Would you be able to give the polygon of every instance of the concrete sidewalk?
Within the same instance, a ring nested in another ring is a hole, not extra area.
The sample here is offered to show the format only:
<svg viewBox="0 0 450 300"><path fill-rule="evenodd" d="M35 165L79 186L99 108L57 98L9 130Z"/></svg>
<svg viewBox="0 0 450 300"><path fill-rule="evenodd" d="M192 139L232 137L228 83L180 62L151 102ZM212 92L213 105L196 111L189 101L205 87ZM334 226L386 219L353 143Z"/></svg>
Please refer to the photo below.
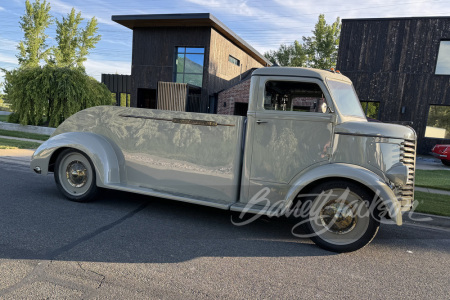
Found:
<svg viewBox="0 0 450 300"><path fill-rule="evenodd" d="M30 165L31 157L35 150L21 149L0 149L0 162L4 161L5 162L11 162L18 163L22 165Z"/></svg>
<svg viewBox="0 0 450 300"><path fill-rule="evenodd" d="M448 166L443 165L441 161L438 159L432 156L424 155L420 155L422 156L417 156L416 161L416 169L425 170L446 170L450 171L450 167Z"/></svg>

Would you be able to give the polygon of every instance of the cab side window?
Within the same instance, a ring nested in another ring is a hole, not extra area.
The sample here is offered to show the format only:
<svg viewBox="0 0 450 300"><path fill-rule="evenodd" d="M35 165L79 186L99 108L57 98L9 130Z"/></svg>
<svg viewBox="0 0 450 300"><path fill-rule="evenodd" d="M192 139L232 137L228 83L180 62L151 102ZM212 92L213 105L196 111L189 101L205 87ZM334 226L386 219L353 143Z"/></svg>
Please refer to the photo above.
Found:
<svg viewBox="0 0 450 300"><path fill-rule="evenodd" d="M321 89L316 83L287 81L268 81L265 86L264 99L264 109L267 110L290 111L307 112L317 112L322 113L326 112L326 103L325 98Z"/></svg>

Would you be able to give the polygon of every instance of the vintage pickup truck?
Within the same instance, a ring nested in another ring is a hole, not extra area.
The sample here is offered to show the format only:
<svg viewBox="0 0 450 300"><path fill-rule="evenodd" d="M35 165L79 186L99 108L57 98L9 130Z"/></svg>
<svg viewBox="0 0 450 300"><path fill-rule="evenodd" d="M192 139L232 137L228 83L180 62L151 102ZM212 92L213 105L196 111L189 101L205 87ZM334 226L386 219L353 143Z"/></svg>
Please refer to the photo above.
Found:
<svg viewBox="0 0 450 300"><path fill-rule="evenodd" d="M332 251L343 252L354 251L368 244L376 235L383 215L398 225L402 225L402 212L410 210L413 202L416 136L413 129L398 125L367 122L357 96L350 80L338 72L303 68L268 67L254 71L251 78L250 95L247 117L106 106L86 109L72 116L59 126L51 138L38 148L32 158L31 169L40 174L53 172L58 189L70 200L84 202L93 200L100 188L126 191L214 207L234 211L241 217L246 214L273 216L296 212L305 233L319 246Z"/></svg>

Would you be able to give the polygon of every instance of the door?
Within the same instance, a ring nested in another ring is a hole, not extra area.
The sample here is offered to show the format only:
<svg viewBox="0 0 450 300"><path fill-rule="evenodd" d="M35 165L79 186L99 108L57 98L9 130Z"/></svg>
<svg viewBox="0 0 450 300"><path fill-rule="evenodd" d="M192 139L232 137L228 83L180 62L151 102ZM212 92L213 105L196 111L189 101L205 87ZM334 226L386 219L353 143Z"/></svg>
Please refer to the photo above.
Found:
<svg viewBox="0 0 450 300"><path fill-rule="evenodd" d="M315 164L326 163L331 152L334 115L325 106L330 102L330 98L322 82L316 79L268 77L261 77L258 99L258 107L253 116L249 116L249 121L253 135L250 169L250 185L264 186L279 187L278 195L284 194L281 190L286 189L283 185L288 185L296 175L308 167Z"/></svg>
<svg viewBox="0 0 450 300"><path fill-rule="evenodd" d="M156 109L157 107L157 94L156 89L150 89L138 88L137 99L137 107L141 108L145 108Z"/></svg>

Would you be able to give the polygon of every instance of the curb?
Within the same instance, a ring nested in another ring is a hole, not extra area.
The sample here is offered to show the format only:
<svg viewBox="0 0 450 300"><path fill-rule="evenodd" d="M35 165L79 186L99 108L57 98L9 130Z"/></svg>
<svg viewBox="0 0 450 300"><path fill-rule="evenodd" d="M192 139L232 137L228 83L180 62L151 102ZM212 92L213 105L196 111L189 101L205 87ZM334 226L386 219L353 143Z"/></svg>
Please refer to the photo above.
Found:
<svg viewBox="0 0 450 300"><path fill-rule="evenodd" d="M405 224L410 224L420 226L434 227L442 229L442 228L446 229L450 229L450 217L440 216L422 213L412 212L405 212L403 215L403 220Z"/></svg>
<svg viewBox="0 0 450 300"><path fill-rule="evenodd" d="M52 135L56 128L46 127L27 125L23 125L12 123L4 122L0 122L0 129L13 131L17 131L31 133L35 133L47 135Z"/></svg>

